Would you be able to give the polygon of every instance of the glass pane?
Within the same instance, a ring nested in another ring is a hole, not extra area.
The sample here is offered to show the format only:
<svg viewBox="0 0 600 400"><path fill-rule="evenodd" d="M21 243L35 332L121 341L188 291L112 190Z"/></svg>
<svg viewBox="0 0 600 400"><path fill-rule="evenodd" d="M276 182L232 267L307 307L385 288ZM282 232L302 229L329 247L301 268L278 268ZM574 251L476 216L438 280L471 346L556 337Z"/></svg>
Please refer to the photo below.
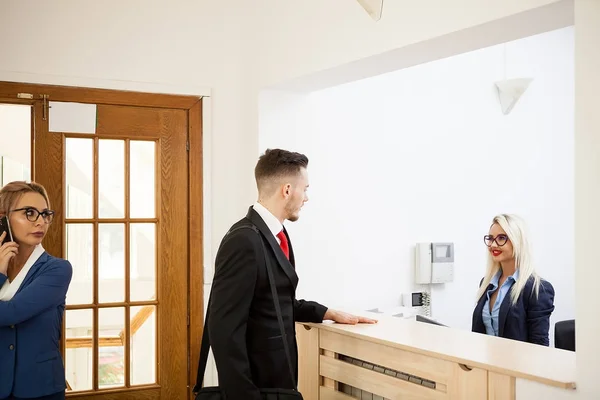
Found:
<svg viewBox="0 0 600 400"><path fill-rule="evenodd" d="M124 224L99 224L98 229L98 270L99 276L98 289L99 303L121 302L125 300L124 291L125 260L124 247Z"/></svg>
<svg viewBox="0 0 600 400"><path fill-rule="evenodd" d="M31 179L30 175L31 157L31 106L27 105L4 104L0 104L0 148L0 187L12 181L21 180L29 181Z"/></svg>
<svg viewBox="0 0 600 400"><path fill-rule="evenodd" d="M89 304L93 302L93 224L66 224L67 259L71 262L73 269L73 277L67 293L67 304Z"/></svg>
<svg viewBox="0 0 600 400"><path fill-rule="evenodd" d="M145 141L130 141L130 218L155 218L155 213L155 142Z"/></svg>
<svg viewBox="0 0 600 400"><path fill-rule="evenodd" d="M93 348L93 314L92 310L67 310L65 314L65 320L66 328L65 332L66 344L65 362L66 376L66 380L72 391L92 390Z"/></svg>
<svg viewBox="0 0 600 400"><path fill-rule="evenodd" d="M131 284L130 291L130 295L131 301L142 301L155 299L156 279L156 237L155 233L156 229L155 224L151 223L132 224L130 226L130 280Z"/></svg>
<svg viewBox="0 0 600 400"><path fill-rule="evenodd" d="M30 169L24 165L15 160L8 157L0 156L0 187L11 182L16 181L30 181Z"/></svg>
<svg viewBox="0 0 600 400"><path fill-rule="evenodd" d="M132 307L130 311L131 324L130 326L131 334L130 347L131 353L130 357L131 361L131 384L135 385L152 384L156 383L156 366L157 362L156 351L156 306L144 306L142 307Z"/></svg>
<svg viewBox="0 0 600 400"><path fill-rule="evenodd" d="M66 172L66 218L93 218L93 203L92 199L93 189L93 139L70 138L66 138L66 162L65 166Z"/></svg>
<svg viewBox="0 0 600 400"><path fill-rule="evenodd" d="M99 200L98 198L99 218L124 218L125 190L124 173L124 141L120 140L103 140L99 140L98 158Z"/></svg>
<svg viewBox="0 0 600 400"><path fill-rule="evenodd" d="M103 308L99 309L99 351L98 380L99 388L103 389L118 387L123 387L125 382L124 376L125 372L124 363L124 344L123 340L124 332L125 314L123 306L118 308Z"/></svg>

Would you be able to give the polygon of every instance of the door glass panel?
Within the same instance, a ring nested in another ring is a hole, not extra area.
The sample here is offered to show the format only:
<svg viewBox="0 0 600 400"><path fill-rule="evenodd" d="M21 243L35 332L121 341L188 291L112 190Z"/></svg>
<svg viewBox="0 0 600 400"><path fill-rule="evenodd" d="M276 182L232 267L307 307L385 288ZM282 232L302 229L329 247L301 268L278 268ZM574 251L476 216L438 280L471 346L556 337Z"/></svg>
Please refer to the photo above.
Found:
<svg viewBox="0 0 600 400"><path fill-rule="evenodd" d="M98 208L99 218L124 218L125 192L125 160L124 156L125 142L122 140L106 140L100 139L98 153L98 169L99 191Z"/></svg>
<svg viewBox="0 0 600 400"><path fill-rule="evenodd" d="M66 177L66 217L71 219L76 218L91 218L93 215L93 171L93 139L70 138L66 138L66 163L65 167Z"/></svg>
<svg viewBox="0 0 600 400"><path fill-rule="evenodd" d="M130 345L131 357L131 384L135 385L152 384L156 383L156 366L157 362L156 355L156 307L151 305L140 307L131 307L130 314L131 323L130 328L131 334Z"/></svg>
<svg viewBox="0 0 600 400"><path fill-rule="evenodd" d="M11 182L16 181L30 181L30 174L29 169L24 166L24 165L13 159L5 156L0 156L0 187Z"/></svg>
<svg viewBox="0 0 600 400"><path fill-rule="evenodd" d="M125 271L125 237L124 224L98 224L98 265L99 279L98 286L99 303L123 302L125 299L125 295L124 291L125 287L124 279Z"/></svg>
<svg viewBox="0 0 600 400"><path fill-rule="evenodd" d="M93 388L92 382L93 358L93 313L90 308L85 310L67 310L65 314L66 334L65 333L66 343L65 363L66 373L66 380L69 386L67 390L77 391L90 390Z"/></svg>
<svg viewBox="0 0 600 400"><path fill-rule="evenodd" d="M12 181L23 180L27 181L31 180L31 121L31 106L27 105L13 104L0 104L0 187Z"/></svg>
<svg viewBox="0 0 600 400"><path fill-rule="evenodd" d="M124 330L125 316L124 307L116 307L114 308L101 308L98 315L99 327L98 387L101 389L120 387L124 387L125 381L124 344Z"/></svg>
<svg viewBox="0 0 600 400"><path fill-rule="evenodd" d="M155 180L155 142L147 141L130 141L130 212L131 218L155 218L155 189L156 185Z"/></svg>
<svg viewBox="0 0 600 400"><path fill-rule="evenodd" d="M130 226L130 278L131 286L130 291L131 301L141 301L154 300L156 291L156 231L155 224L151 223L132 223Z"/></svg>
<svg viewBox="0 0 600 400"><path fill-rule="evenodd" d="M73 276L67 294L67 304L91 304L93 300L93 224L66 224L67 258L73 266Z"/></svg>

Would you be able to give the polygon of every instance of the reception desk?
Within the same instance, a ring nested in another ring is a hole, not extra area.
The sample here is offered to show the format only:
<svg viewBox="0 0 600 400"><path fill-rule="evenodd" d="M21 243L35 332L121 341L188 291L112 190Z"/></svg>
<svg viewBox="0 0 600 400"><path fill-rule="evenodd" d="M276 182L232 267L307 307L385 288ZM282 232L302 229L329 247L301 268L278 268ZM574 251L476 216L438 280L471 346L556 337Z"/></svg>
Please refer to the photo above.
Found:
<svg viewBox="0 0 600 400"><path fill-rule="evenodd" d="M554 387L559 391L575 391L575 353L557 349L540 346L399 318L375 316L380 322L374 325L354 325L299 323L297 327L297 337L299 349L299 389L306 400L349 400L358 398L373 400L396 399L455 399L474 400L483 399L508 400L516 398L516 379L522 379Z"/></svg>

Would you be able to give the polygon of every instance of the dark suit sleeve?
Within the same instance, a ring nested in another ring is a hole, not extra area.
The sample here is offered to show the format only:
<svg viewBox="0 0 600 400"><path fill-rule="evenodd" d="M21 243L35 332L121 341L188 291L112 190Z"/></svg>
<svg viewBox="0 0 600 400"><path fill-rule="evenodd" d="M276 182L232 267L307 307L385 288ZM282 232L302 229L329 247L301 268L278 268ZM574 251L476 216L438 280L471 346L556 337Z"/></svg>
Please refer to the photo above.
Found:
<svg viewBox="0 0 600 400"><path fill-rule="evenodd" d="M328 308L316 302L311 301L299 300L294 300L294 318L296 322L308 322L321 323Z"/></svg>
<svg viewBox="0 0 600 400"><path fill-rule="evenodd" d="M67 260L59 259L54 259L47 264L44 270L26 287L19 292L9 301L0 301L0 327L15 325L26 321L52 307L56 307L65 301L66 294L72 277L72 266ZM0 274L0 287L7 279L6 275Z"/></svg>
<svg viewBox="0 0 600 400"><path fill-rule="evenodd" d="M550 316L554 309L554 297L555 293L552 285L547 281L541 280L539 291L539 295L536 299L535 293L533 289L529 300L529 304L526 311L527 316L528 342L545 346L549 346L549 338Z"/></svg>
<svg viewBox="0 0 600 400"><path fill-rule="evenodd" d="M228 400L260 400L259 390L252 382L247 346L246 337L250 306L253 299L257 276L257 259L252 237L255 233L247 229L242 232L235 232L225 239L217 255L214 276L211 293L208 328L210 341L218 372L219 385Z"/></svg>

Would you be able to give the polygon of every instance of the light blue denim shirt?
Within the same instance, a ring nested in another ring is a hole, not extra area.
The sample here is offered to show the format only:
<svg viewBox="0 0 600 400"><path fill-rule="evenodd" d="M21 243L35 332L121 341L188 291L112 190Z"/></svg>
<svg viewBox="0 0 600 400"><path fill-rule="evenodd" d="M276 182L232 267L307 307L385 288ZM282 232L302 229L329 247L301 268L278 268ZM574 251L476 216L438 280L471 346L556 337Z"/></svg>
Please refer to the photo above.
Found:
<svg viewBox="0 0 600 400"><path fill-rule="evenodd" d="M506 295L509 294L509 290L514 282L518 279L519 273L518 268L514 273L514 274L508 277L500 288L491 313L489 306L490 298L493 293L498 287L499 280L502 273L501 269L492 279L490 283L493 287L487 291L487 298L482 311L483 322L486 330L486 334L491 335L498 336L499 330L499 310Z"/></svg>

